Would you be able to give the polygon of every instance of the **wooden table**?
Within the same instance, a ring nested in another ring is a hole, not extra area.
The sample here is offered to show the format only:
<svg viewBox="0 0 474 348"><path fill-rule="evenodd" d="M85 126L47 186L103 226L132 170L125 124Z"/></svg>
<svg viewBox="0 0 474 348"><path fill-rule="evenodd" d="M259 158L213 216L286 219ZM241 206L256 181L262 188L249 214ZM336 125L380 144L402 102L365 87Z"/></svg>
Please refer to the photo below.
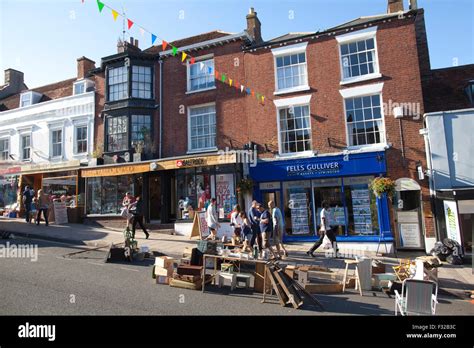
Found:
<svg viewBox="0 0 474 348"><path fill-rule="evenodd" d="M245 259L220 255L203 254L203 264L202 279L205 279L206 271L206 259L213 259L214 263L214 268L213 273L210 280L208 282L213 279L213 283L216 284L216 276L218 272L217 269L217 260L235 262L250 263L256 265L262 265L264 269L264 273L263 276L255 271L254 276L256 277L258 276L263 278L264 285L263 286L263 300L265 300L266 289L267 267L264 266L269 262L265 260L251 259ZM208 283L203 281L202 288L202 292L205 292L205 283ZM240 274L240 267L239 272ZM254 286L255 288L255 281Z"/></svg>

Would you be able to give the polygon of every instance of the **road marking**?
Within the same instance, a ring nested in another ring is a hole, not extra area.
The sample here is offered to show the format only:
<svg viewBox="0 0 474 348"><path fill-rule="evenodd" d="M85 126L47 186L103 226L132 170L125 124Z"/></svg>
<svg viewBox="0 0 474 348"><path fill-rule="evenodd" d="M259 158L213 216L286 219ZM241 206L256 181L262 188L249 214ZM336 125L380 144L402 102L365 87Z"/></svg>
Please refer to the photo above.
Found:
<svg viewBox="0 0 474 348"><path fill-rule="evenodd" d="M127 268L125 267L120 267L120 269L132 271L139 272L139 270Z"/></svg>

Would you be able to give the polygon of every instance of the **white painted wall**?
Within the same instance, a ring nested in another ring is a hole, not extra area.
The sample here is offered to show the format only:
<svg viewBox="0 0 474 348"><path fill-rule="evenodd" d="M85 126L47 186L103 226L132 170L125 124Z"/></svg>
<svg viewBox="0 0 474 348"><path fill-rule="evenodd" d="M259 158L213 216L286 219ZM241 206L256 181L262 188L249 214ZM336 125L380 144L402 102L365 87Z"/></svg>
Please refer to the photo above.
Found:
<svg viewBox="0 0 474 348"><path fill-rule="evenodd" d="M74 160L87 161L93 150L93 142L95 102L94 91L66 97L35 104L21 108L0 112L0 139L10 138L9 153L14 156L15 161L21 160L20 136L24 134L31 134L31 161L24 163L31 164L40 164L64 162ZM78 154L76 150L75 133L76 126L87 125L88 149L87 153ZM63 133L62 156L58 157L52 157L52 130L62 129Z"/></svg>

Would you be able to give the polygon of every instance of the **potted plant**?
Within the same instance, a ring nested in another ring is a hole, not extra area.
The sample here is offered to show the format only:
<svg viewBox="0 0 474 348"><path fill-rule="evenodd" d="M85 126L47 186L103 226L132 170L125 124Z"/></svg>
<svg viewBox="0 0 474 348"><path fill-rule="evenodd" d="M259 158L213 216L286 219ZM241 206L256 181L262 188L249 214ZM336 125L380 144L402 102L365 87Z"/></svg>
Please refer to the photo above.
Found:
<svg viewBox="0 0 474 348"><path fill-rule="evenodd" d="M91 165L100 165L104 164L104 160L103 155L104 155L103 150L103 148L98 145L97 144L93 152L92 153L93 160L91 161Z"/></svg>
<svg viewBox="0 0 474 348"><path fill-rule="evenodd" d="M385 194L388 198L392 198L395 192L395 182L389 178L385 177L376 177L378 178L374 178L370 184L370 189L374 192L375 196L379 198Z"/></svg>
<svg viewBox="0 0 474 348"><path fill-rule="evenodd" d="M242 193L251 193L253 189L254 185L254 183L252 179L250 178L242 178L237 184L237 192Z"/></svg>

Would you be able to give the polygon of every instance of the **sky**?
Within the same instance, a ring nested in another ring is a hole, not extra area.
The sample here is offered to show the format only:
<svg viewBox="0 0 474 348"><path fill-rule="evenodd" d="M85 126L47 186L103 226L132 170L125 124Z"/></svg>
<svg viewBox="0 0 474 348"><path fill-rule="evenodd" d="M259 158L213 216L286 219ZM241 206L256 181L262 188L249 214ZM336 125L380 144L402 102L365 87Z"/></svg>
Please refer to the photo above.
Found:
<svg viewBox="0 0 474 348"><path fill-rule="evenodd" d="M84 56L94 60L98 66L101 58L116 53L116 41L122 37L123 24L120 16L114 22L110 9L104 8L100 14L95 0L0 0L0 71L13 68L24 72L27 86L33 88L76 76L76 58ZM240 32L246 28L246 15L250 7L254 7L262 24L262 35L264 39L269 39L291 32L312 32L329 28L361 16L375 15L386 12L387 0L152 0L102 0L105 4L121 12L125 11L127 17L166 41L170 41L217 29L229 32ZM432 69L474 63L474 0L418 0L418 6L424 8ZM151 46L151 36L146 33L143 37L135 25L125 35L138 38L141 49ZM3 73L0 73L0 84L3 84ZM409 0L404 0L407 9Z"/></svg>

